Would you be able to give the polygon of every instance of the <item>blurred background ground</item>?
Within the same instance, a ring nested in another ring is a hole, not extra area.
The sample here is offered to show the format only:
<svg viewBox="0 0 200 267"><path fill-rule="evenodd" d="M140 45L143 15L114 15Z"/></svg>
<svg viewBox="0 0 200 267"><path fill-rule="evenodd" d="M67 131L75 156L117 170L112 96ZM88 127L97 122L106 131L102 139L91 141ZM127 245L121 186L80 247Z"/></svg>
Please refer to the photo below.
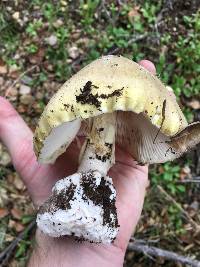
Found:
<svg viewBox="0 0 200 267"><path fill-rule="evenodd" d="M33 130L44 107L56 90L74 73L88 63L102 55L109 54L120 54L136 61L146 58L153 61L157 68L158 75L164 83L172 87L189 122L200 120L200 0L145 0L131 1L125 0L111 1L107 0L53 1L31 0L33 1L15 0L11 1L0 0L0 95L8 98ZM175 162L151 167L150 176L151 185L148 190L143 213L134 238L146 240L155 246L179 253L200 260L200 233L196 230L200 224L200 215L199 211L200 199L200 147ZM25 188L19 176L13 168L10 157L5 147L0 143L0 252L4 251L19 233L25 229L34 216L34 210ZM153 258L143 254L131 251L127 251L124 267L160 266L184 266L181 264L169 261L161 257ZM30 234L26 234L24 239L18 245L7 266L13 267L24 266L34 241L31 241Z"/></svg>

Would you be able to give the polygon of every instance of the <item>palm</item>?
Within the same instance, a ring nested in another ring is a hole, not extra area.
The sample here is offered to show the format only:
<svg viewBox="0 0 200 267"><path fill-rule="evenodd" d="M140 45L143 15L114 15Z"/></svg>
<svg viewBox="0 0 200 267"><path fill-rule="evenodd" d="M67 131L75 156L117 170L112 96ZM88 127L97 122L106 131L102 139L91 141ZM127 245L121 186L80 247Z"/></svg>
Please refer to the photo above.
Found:
<svg viewBox="0 0 200 267"><path fill-rule="evenodd" d="M73 142L65 153L60 157L58 159L54 165L43 166L37 163L35 156L27 144L27 139L21 147L21 153L19 150L19 155L15 164L16 168L20 173L24 180L35 204L40 205L48 198L51 193L51 190L56 181L77 171L79 150L77 147L76 142ZM117 205L119 220L121 227L121 231L125 237L124 232L125 230L129 235L132 225L135 225L138 219L139 214L142 207L134 204L139 202L141 191L140 187L136 192L136 188L144 184L144 180L147 180L147 168L139 166L136 163L127 153L118 148L116 151L116 163L112 168L109 174L113 179L117 192ZM22 163L25 158L26 160L25 164ZM127 227L127 222L131 225Z"/></svg>
<svg viewBox="0 0 200 267"><path fill-rule="evenodd" d="M82 244L81 250L89 249L92 254L97 253L104 258L105 253L111 254L119 249L118 253L114 253L119 259L123 259L123 254L126 248L128 240L136 225L140 216L143 203L143 197L145 193L145 188L147 184L147 167L143 167L136 165L136 162L128 155L123 151L118 148L116 155L116 163L112 168L109 174L113 179L117 192L117 208L120 227L120 231L115 242L115 245L108 248L104 246L96 246L86 243ZM25 181L29 181L28 184L30 192L35 203L39 205L44 202L44 200L48 198L51 192L51 189L57 180L77 171L79 150L76 145L76 143L72 143L67 152L58 159L54 165L44 167L32 162L27 162L23 169ZM80 248L79 244L75 243L71 240L61 240L57 243L59 250L64 248L68 250ZM31 178L30 176L31 172L35 173ZM34 168L30 171L30 166L34 166ZM26 169L28 170L26 175Z"/></svg>
<svg viewBox="0 0 200 267"><path fill-rule="evenodd" d="M9 103L4 98L0 97L0 137L7 147L12 157L13 163L16 169L21 176L26 185L35 205L40 205L46 200L51 193L51 189L57 180L67 176L76 172L78 164L78 159L79 151L75 142L71 144L67 151L58 159L54 165L43 166L38 164L32 149L32 133L22 119ZM123 262L123 257L129 238L137 223L142 209L146 186L148 182L147 177L147 167L138 166L134 160L125 152L117 148L116 151L116 163L111 169L109 174L113 179L117 194L117 209L120 227L120 231L113 246L98 246L86 243L80 245L69 239L63 241L63 239L48 239L47 243L53 246L53 255L57 247L60 256L63 249L63 259L64 261L67 253L69 257L74 253L74 249L79 248L80 254L82 250L86 263L88 259L84 251L90 251L95 258L89 259L90 262L94 261L97 267L96 261L101 254L103 261L106 254L110 256L115 254L115 259L117 263L116 267L119 263L120 258ZM149 66L150 71L152 71L152 66ZM144 66L148 68L145 62ZM116 248L118 253L116 255Z"/></svg>

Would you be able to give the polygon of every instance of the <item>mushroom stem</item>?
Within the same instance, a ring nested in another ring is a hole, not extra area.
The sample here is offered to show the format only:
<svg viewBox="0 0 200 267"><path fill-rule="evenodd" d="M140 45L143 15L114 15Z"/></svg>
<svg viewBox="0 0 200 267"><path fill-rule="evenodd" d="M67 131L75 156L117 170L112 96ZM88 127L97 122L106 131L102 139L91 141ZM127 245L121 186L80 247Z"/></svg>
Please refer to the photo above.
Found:
<svg viewBox="0 0 200 267"><path fill-rule="evenodd" d="M94 118L92 122L91 130L88 137L86 141L86 145L82 147L84 151L83 151L80 165L77 172L85 172L91 170L96 170L103 175L107 175L107 173L112 166L115 162L115 158L114 154L115 150L115 139L116 117L116 113L109 113Z"/></svg>

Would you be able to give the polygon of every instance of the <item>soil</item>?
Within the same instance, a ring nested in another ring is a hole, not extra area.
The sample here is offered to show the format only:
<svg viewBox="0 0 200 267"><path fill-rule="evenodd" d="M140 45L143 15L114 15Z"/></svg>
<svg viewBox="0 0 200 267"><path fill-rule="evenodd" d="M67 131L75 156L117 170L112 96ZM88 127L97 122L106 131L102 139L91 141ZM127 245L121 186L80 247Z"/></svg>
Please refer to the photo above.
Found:
<svg viewBox="0 0 200 267"><path fill-rule="evenodd" d="M83 173L82 176L82 185L84 189L84 193L85 197L91 200L92 200L95 205L102 206L104 211L103 216L103 224L105 225L109 225L109 227L113 228L117 228L119 227L118 222L116 209L115 202L115 197L112 201L109 197L113 194L108 184L104 178L103 176L100 183L100 185L96 186L96 180L92 172L89 173ZM114 219L111 218L114 217Z"/></svg>

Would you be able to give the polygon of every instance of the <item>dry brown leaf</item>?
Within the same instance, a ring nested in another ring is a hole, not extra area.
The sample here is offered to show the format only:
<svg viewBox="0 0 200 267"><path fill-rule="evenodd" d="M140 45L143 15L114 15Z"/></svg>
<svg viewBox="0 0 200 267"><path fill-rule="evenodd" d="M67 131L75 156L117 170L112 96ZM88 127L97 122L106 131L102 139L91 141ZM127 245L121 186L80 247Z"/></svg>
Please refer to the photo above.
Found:
<svg viewBox="0 0 200 267"><path fill-rule="evenodd" d="M16 88L8 87L8 89L6 89L5 94L7 97L15 97L18 95L18 90ZM13 98L15 99L17 98Z"/></svg>
<svg viewBox="0 0 200 267"><path fill-rule="evenodd" d="M20 177L17 173L15 173L14 178L14 179L13 183L18 190L23 190L24 188L24 184Z"/></svg>
<svg viewBox="0 0 200 267"><path fill-rule="evenodd" d="M16 222L14 220L10 219L8 225L9 228L14 228L14 226Z"/></svg>
<svg viewBox="0 0 200 267"><path fill-rule="evenodd" d="M131 23L132 21L133 23L134 18L141 15L140 14L139 12L138 12L140 8L139 6L136 6L132 8L128 13L128 17Z"/></svg>
<svg viewBox="0 0 200 267"><path fill-rule="evenodd" d="M40 48L37 53L33 54L34 55L29 56L29 61L33 64L39 64L43 59L45 54L45 50L42 48Z"/></svg>
<svg viewBox="0 0 200 267"><path fill-rule="evenodd" d="M19 267L19 262L17 260L11 259L13 260L9 263L9 267Z"/></svg>
<svg viewBox="0 0 200 267"><path fill-rule="evenodd" d="M193 101L187 102L187 106L191 107L192 109L196 110L200 109L200 101L196 99L191 100Z"/></svg>
<svg viewBox="0 0 200 267"><path fill-rule="evenodd" d="M160 174L164 173L164 170L163 166L159 166L158 170Z"/></svg>
<svg viewBox="0 0 200 267"><path fill-rule="evenodd" d="M12 228L16 230L16 232L22 232L20 231L24 230L25 226L20 223L15 221L11 219L10 219L8 224L9 228Z"/></svg>
<svg viewBox="0 0 200 267"><path fill-rule="evenodd" d="M7 166L11 164L11 158L8 152L7 151L3 151L0 155L0 167L2 165L3 166Z"/></svg>
<svg viewBox="0 0 200 267"><path fill-rule="evenodd" d="M5 65L0 65L0 74L6 74L7 72L7 66Z"/></svg>
<svg viewBox="0 0 200 267"><path fill-rule="evenodd" d="M0 74L6 74L8 70L6 65L2 59L0 57Z"/></svg>
<svg viewBox="0 0 200 267"><path fill-rule="evenodd" d="M8 174L7 177L7 181L11 184L13 184L14 179L14 175L12 174Z"/></svg>
<svg viewBox="0 0 200 267"><path fill-rule="evenodd" d="M12 242L13 241L15 237L9 234L6 234L5 241L8 242Z"/></svg>
<svg viewBox="0 0 200 267"><path fill-rule="evenodd" d="M16 219L21 219L22 213L19 209L15 208L14 207L11 211L12 216Z"/></svg>
<svg viewBox="0 0 200 267"><path fill-rule="evenodd" d="M27 109L24 105L20 105L20 103L17 108L17 111L20 113L24 113L28 110Z"/></svg>
<svg viewBox="0 0 200 267"><path fill-rule="evenodd" d="M6 189L2 187L0 187L0 207L4 207L8 204L9 200L8 193Z"/></svg>
<svg viewBox="0 0 200 267"><path fill-rule="evenodd" d="M11 193L10 196L12 198L15 200L16 199L18 201L22 201L23 204L26 200L27 198L23 195L25 194L18 194L20 193L14 194L16 193Z"/></svg>
<svg viewBox="0 0 200 267"><path fill-rule="evenodd" d="M12 70L10 71L9 69L9 75L8 76L13 79L17 79L18 78L20 74L19 70L14 70L16 71Z"/></svg>
<svg viewBox="0 0 200 267"><path fill-rule="evenodd" d="M17 232L20 232L24 230L25 226L20 223L17 222L17 224L16 222L14 227Z"/></svg>
<svg viewBox="0 0 200 267"><path fill-rule="evenodd" d="M9 213L10 212L6 209L2 208L0 208L0 219L1 219L8 215Z"/></svg>
<svg viewBox="0 0 200 267"><path fill-rule="evenodd" d="M193 243L191 244L190 244L184 248L185 253L186 252L195 246L194 245Z"/></svg>
<svg viewBox="0 0 200 267"><path fill-rule="evenodd" d="M183 166L185 167L181 168L180 177L179 177L181 181L185 179L186 178L191 178L191 171L189 167L187 166Z"/></svg>
<svg viewBox="0 0 200 267"><path fill-rule="evenodd" d="M20 74L19 69L19 67L15 65L13 65L9 67L8 72L8 77L10 77L14 79L17 79L18 78Z"/></svg>
<svg viewBox="0 0 200 267"><path fill-rule="evenodd" d="M184 236L183 234L179 237L181 241L187 244L190 244L192 241L192 236L190 234L186 233Z"/></svg>
<svg viewBox="0 0 200 267"><path fill-rule="evenodd" d="M134 253L135 252L131 251L127 253L126 259L128 260L132 260L133 256L134 258Z"/></svg>

